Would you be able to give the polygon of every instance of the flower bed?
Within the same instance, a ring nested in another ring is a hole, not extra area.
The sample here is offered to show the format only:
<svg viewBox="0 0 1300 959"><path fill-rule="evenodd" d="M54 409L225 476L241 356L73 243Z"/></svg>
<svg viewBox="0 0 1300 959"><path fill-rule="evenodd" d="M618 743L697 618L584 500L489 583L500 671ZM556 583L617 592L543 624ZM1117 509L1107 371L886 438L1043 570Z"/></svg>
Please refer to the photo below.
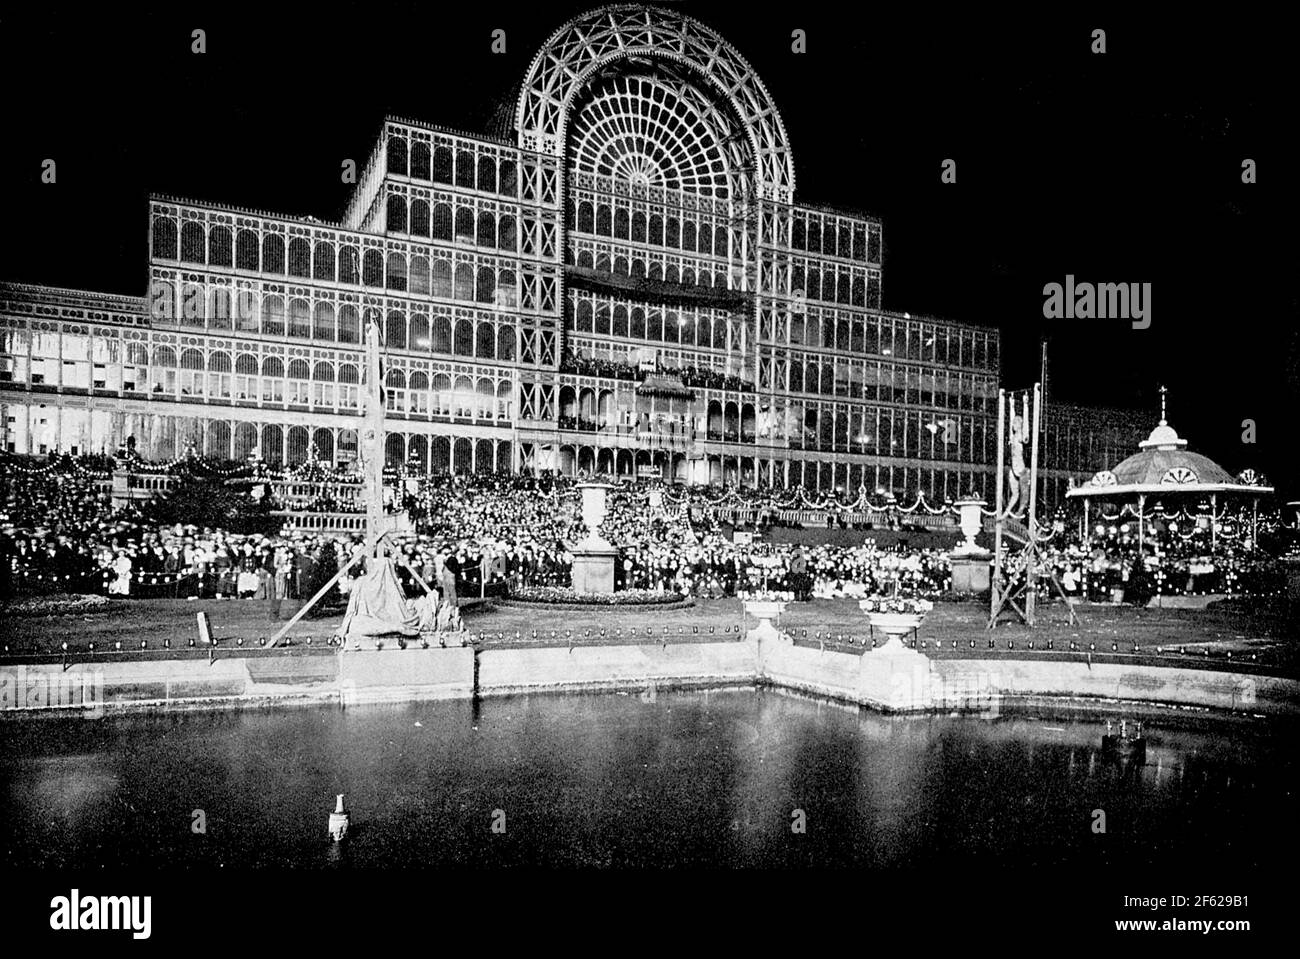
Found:
<svg viewBox="0 0 1300 959"><path fill-rule="evenodd" d="M934 605L931 601L917 598L899 597L873 596L860 601L859 605L863 612L872 613L916 615L924 615L932 610Z"/></svg>
<svg viewBox="0 0 1300 959"><path fill-rule="evenodd" d="M629 606L654 606L677 607L689 604L689 600L680 594L645 590L622 590L611 593L578 595L571 587L537 586L526 586L511 590L505 602L533 605L550 605L602 607Z"/></svg>
<svg viewBox="0 0 1300 959"><path fill-rule="evenodd" d="M44 616L103 611L109 607L109 600L104 596L92 594L68 594L64 593L22 599L3 605L3 612L8 615L25 616Z"/></svg>

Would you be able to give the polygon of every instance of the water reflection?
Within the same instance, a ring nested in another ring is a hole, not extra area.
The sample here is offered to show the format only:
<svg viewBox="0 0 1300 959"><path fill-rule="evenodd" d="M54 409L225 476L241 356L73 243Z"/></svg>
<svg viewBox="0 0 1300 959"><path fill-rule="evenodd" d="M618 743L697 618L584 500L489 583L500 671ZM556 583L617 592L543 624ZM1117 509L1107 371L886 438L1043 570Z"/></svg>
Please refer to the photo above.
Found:
<svg viewBox="0 0 1300 959"><path fill-rule="evenodd" d="M316 710L121 717L8 724L0 744L0 832L5 865L288 865L317 868L546 864L608 866L672 864L961 867L984 863L1097 865L1220 861L1252 866L1295 845L1287 797L1296 766L1278 724L1239 723L1172 729L1148 722L1146 763L1108 760L1100 752L1104 718L890 716L768 689L636 695L546 696ZM325 823L337 792L346 793L353 829L342 849L327 841ZM207 833L190 829L194 809L205 810ZM1104 836L1090 829L1097 808L1107 813Z"/></svg>

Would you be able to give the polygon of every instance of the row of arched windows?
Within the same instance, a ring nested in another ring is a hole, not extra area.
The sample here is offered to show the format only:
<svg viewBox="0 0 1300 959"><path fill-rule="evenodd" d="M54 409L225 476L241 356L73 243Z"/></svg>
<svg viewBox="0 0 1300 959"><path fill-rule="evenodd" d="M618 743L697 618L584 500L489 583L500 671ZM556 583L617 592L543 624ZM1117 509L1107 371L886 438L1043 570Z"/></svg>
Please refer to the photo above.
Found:
<svg viewBox="0 0 1300 959"><path fill-rule="evenodd" d="M823 270L814 260L807 263L796 261L791 270L791 291L797 297L801 292L806 299L871 308L879 308L879 277L874 272L869 274L871 282L868 287L868 276L842 268L838 270L829 265Z"/></svg>
<svg viewBox="0 0 1300 959"><path fill-rule="evenodd" d="M508 361L513 361L516 354L516 330L513 323L451 318L444 314L409 313L400 309L379 310L346 304L339 306L320 300L313 305L305 298L271 294L231 312L229 289L213 288L205 298L199 288L187 285L182 292L183 301L200 305L182 311L179 324L200 329L233 331L324 342L361 343L361 331L372 320L380 325L382 341L388 348Z"/></svg>
<svg viewBox="0 0 1300 959"><path fill-rule="evenodd" d="M796 213L791 228L791 245L793 249L860 261L879 262L880 252L880 229L873 225L869 232L867 224L830 219L824 221L815 214Z"/></svg>
<svg viewBox="0 0 1300 959"><path fill-rule="evenodd" d="M651 309L617 303L602 302L597 304L585 299L574 304L573 330L578 333L592 333L630 339L697 345L725 350L727 344L727 317L686 311Z"/></svg>
<svg viewBox="0 0 1300 959"><path fill-rule="evenodd" d="M409 176L413 179L443 184L511 197L518 196L517 164L514 160L504 159L498 163L496 158L486 155L476 157L472 150L454 150L446 146L431 148L428 143L417 141L410 147L404 137L389 134L386 149L387 170L388 174Z"/></svg>
<svg viewBox="0 0 1300 959"><path fill-rule="evenodd" d="M386 229L391 233L398 233L445 242L460 242L512 252L518 249L517 219L513 214L505 213L498 215L490 210L477 211L470 205L441 202L432 204L422 199L409 200L402 195L392 194L386 200Z"/></svg>
<svg viewBox="0 0 1300 959"><path fill-rule="evenodd" d="M719 289L727 289L727 274L722 270L710 272L702 263L697 271L696 266L686 265L680 267L674 263L664 263L653 259L648 262L640 257L603 253L595 254L589 250L579 250L574 258L575 265L581 268L592 269L602 273L693 286L709 287Z"/></svg>
<svg viewBox="0 0 1300 959"><path fill-rule="evenodd" d="M729 250L727 227L683 218L673 214L648 213L584 201L575 205L571 200L568 205L568 224L570 230L577 233L623 240L726 258Z"/></svg>
<svg viewBox="0 0 1300 959"><path fill-rule="evenodd" d="M269 233L259 240L253 230L240 229L235 239L230 227L215 225L206 231L201 223L187 220L181 227L178 253L176 222L168 217L155 217L153 228L153 257L297 278L369 287L511 307L518 303L517 276L513 269L462 262L455 264L448 258L383 251L374 247L360 251L354 244L337 245L325 240L312 241ZM491 221L494 236L502 225L513 239L515 228L512 217L504 216L501 224ZM479 214L479 223L488 224L492 214Z"/></svg>

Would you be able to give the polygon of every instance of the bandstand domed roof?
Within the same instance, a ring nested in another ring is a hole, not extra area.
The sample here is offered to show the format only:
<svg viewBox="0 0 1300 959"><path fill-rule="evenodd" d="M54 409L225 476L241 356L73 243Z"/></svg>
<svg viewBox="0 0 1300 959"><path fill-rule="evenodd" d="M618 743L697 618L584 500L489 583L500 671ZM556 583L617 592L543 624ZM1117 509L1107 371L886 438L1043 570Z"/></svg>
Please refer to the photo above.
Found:
<svg viewBox="0 0 1300 959"><path fill-rule="evenodd" d="M1154 494L1158 495L1221 492L1240 492L1260 495L1272 493L1273 489L1263 483L1253 470L1246 470L1238 477L1234 477L1210 458L1187 450L1187 441L1182 439L1164 417L1164 407L1162 394L1162 418L1146 440L1139 444L1140 450L1111 469L1098 472L1089 481L1067 492L1068 497L1122 497L1129 494Z"/></svg>

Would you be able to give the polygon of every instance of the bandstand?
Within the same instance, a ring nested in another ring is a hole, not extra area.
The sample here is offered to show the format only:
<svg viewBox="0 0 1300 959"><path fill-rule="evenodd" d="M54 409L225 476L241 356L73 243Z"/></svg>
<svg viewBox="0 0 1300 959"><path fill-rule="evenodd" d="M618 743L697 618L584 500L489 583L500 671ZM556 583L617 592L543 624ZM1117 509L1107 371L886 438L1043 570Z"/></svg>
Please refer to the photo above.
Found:
<svg viewBox="0 0 1300 959"><path fill-rule="evenodd" d="M1146 549L1149 526L1153 517L1187 519L1201 529L1208 528L1212 553L1218 549L1220 521L1226 507L1234 502L1251 506L1251 544L1257 543L1259 500L1275 493L1256 472L1248 469L1235 477L1206 456L1187 450L1187 444L1166 420L1165 389L1161 387L1161 419L1146 441L1139 443L1140 450L1111 469L1098 472L1089 481L1066 492L1069 499L1082 500L1081 539L1088 544L1092 534L1091 517L1093 504L1111 506L1121 515L1127 512L1136 518L1139 556Z"/></svg>

